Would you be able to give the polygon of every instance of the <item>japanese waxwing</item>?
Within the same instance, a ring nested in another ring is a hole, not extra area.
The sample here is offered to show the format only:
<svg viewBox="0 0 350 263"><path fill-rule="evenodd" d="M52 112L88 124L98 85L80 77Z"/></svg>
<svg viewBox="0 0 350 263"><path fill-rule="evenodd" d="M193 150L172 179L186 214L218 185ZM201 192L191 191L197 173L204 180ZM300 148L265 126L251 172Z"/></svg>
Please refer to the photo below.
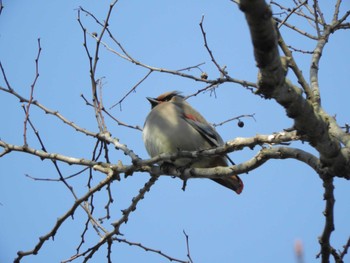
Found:
<svg viewBox="0 0 350 263"><path fill-rule="evenodd" d="M190 106L176 90L162 94L156 98L147 98L151 104L152 108L146 119L143 130L143 140L146 148L150 156L153 157L163 153L167 153L176 152L180 150L189 151L195 151L217 147L224 144L223 140L213 127L205 120L203 116ZM227 157L223 156L213 156L209 157L202 157L193 163L188 159L182 159L175 161L174 165L183 166L191 164L190 167L199 168L209 168L219 166L228 166L227 161ZM212 179L216 182L234 191L239 195L243 189L243 183L237 175L232 176L220 179Z"/></svg>

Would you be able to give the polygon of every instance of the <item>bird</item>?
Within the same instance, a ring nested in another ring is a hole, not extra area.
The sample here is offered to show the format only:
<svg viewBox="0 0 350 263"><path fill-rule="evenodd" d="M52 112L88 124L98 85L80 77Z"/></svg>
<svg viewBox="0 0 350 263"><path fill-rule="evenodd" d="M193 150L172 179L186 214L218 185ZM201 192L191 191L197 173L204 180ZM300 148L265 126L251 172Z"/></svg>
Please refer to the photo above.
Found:
<svg viewBox="0 0 350 263"><path fill-rule="evenodd" d="M157 156L162 153L174 153L180 150L185 151L195 151L213 148L223 145L224 141L212 125L208 123L204 117L190 105L178 91L170 91L160 95L156 98L146 97L151 104L151 110L146 118L143 129L142 135L146 150L151 157ZM193 168L210 168L219 166L228 167L228 156L216 155L218 156L211 156L201 157L197 160L193 161L184 158L176 160L173 164L177 166L184 166L189 165ZM242 181L237 175L234 174L226 178L211 179L214 181L234 191L238 194L242 192L244 185Z"/></svg>

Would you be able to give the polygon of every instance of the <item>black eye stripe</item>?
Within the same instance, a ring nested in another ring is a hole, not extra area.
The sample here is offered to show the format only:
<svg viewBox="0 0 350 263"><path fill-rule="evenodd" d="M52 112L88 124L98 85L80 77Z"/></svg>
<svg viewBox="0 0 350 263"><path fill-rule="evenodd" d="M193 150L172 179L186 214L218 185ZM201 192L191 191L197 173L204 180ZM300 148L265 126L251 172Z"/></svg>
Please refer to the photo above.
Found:
<svg viewBox="0 0 350 263"><path fill-rule="evenodd" d="M175 95L173 94L171 94L163 98L159 99L158 100L162 102L170 101Z"/></svg>
<svg viewBox="0 0 350 263"><path fill-rule="evenodd" d="M174 96L173 94L169 95L164 98L164 101L168 101L172 99Z"/></svg>

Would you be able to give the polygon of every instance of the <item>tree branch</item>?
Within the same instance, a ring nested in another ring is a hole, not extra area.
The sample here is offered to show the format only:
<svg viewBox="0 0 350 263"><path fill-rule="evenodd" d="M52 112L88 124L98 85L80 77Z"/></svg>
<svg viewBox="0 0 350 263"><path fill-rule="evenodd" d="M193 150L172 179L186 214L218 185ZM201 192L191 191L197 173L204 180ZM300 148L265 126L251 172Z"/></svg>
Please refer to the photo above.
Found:
<svg viewBox="0 0 350 263"><path fill-rule="evenodd" d="M173 166L166 167L158 166L143 166L141 170L147 171L155 175L165 175L177 177L183 180L187 180L191 178L199 178L216 179L228 176L232 176L232 174L240 174L247 173L259 167L269 160L274 159L295 159L303 162L319 173L324 175L325 171L321 166L318 158L309 153L299 149L287 147L275 147L273 148L264 148L257 153L253 158L242 163L233 166L227 167L203 168L180 168ZM213 152L208 151L196 152L180 152L177 154L162 154L156 159L169 160L173 160L177 158L197 158L200 156L208 156L206 155Z"/></svg>
<svg viewBox="0 0 350 263"><path fill-rule="evenodd" d="M33 101L34 89L36 84L39 77L39 60L42 48L41 49L40 39L39 37L38 42L38 51L37 56L35 60L35 76L32 84L31 85L29 100L27 104L25 112L24 127L23 137L24 139L24 145L28 145L27 142L27 125L29 117L30 107Z"/></svg>
<svg viewBox="0 0 350 263"><path fill-rule="evenodd" d="M144 187L140 189L139 194L134 197L131 204L127 209L123 210L122 211L123 215L120 219L113 223L112 224L114 228L114 230L106 234L96 245L92 247L82 254L82 255L86 256L83 262L87 262L90 258L91 259L95 252L103 245L110 240L112 240L113 235L117 235L120 234L120 226L128 221L129 216L132 212L136 210L136 207L139 201L143 199L146 193L150 191L151 188L157 180L159 176L156 176L152 175L148 182L144 185Z"/></svg>
<svg viewBox="0 0 350 263"><path fill-rule="evenodd" d="M319 242L321 246L321 250L317 257L322 256L322 263L329 263L329 258L332 253L335 257L339 256L334 249L330 244L330 240L331 234L334 230L334 202L335 204L334 191L333 178L330 174L325 174L327 175L321 176L323 180L324 194L324 199L326 203L325 211L323 213L325 217L325 224L323 232L320 238L319 237ZM340 262L337 259L336 262Z"/></svg>
<svg viewBox="0 0 350 263"><path fill-rule="evenodd" d="M260 69L259 84L259 92L268 98L273 98L286 109L287 115L294 120L294 126L299 133L307 136L307 141L321 153L321 161L327 166L333 169L332 174L350 179L350 154L346 149L342 150L338 140L334 139L329 130L329 124L331 117L320 109L317 97L317 76L319 59L326 40L324 39L320 40L313 58L313 68L311 74L313 96L317 98L312 103L303 98L301 90L290 83L285 77L285 71L282 66L278 50L277 41L277 36L269 8L263 0L256 0L252 1L242 0L240 6L241 10L245 13L250 30L254 49L255 58ZM325 31L324 37L328 38L328 31Z"/></svg>
<svg viewBox="0 0 350 263"><path fill-rule="evenodd" d="M114 174L112 170L109 170L108 176L96 186L94 188L90 188L88 192L83 196L75 201L73 205L62 217L58 218L56 223L52 230L48 233L45 235L39 238L39 241L33 249L29 251L21 251L17 252L18 256L14 261L15 263L19 263L21 259L25 256L32 255L36 255L39 251L45 242L51 238L54 238L58 230L68 217L73 216L74 213L81 203L87 200L91 195L100 190L107 184L111 181L115 179Z"/></svg>
<svg viewBox="0 0 350 263"><path fill-rule="evenodd" d="M190 263L187 261L178 259L170 256L166 254L160 250L152 249L154 248L147 247L140 243L134 242L132 242L128 240L116 237L114 237L113 240L118 241L118 242L127 244L131 246L135 246L139 247L144 250L146 251L150 251L154 253L158 254L163 257L167 259L172 262L186 263Z"/></svg>

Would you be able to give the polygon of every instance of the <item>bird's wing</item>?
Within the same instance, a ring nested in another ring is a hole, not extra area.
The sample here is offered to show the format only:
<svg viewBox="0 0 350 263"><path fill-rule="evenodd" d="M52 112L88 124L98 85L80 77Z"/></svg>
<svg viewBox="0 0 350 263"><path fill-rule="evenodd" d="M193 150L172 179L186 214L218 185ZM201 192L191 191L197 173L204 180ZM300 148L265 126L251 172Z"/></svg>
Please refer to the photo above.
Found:
<svg viewBox="0 0 350 263"><path fill-rule="evenodd" d="M223 141L221 137L211 125L207 123L204 123L199 120L195 118L195 116L188 113L184 113L184 118L189 125L190 125L197 131L207 140L209 144L216 147L222 145Z"/></svg>

